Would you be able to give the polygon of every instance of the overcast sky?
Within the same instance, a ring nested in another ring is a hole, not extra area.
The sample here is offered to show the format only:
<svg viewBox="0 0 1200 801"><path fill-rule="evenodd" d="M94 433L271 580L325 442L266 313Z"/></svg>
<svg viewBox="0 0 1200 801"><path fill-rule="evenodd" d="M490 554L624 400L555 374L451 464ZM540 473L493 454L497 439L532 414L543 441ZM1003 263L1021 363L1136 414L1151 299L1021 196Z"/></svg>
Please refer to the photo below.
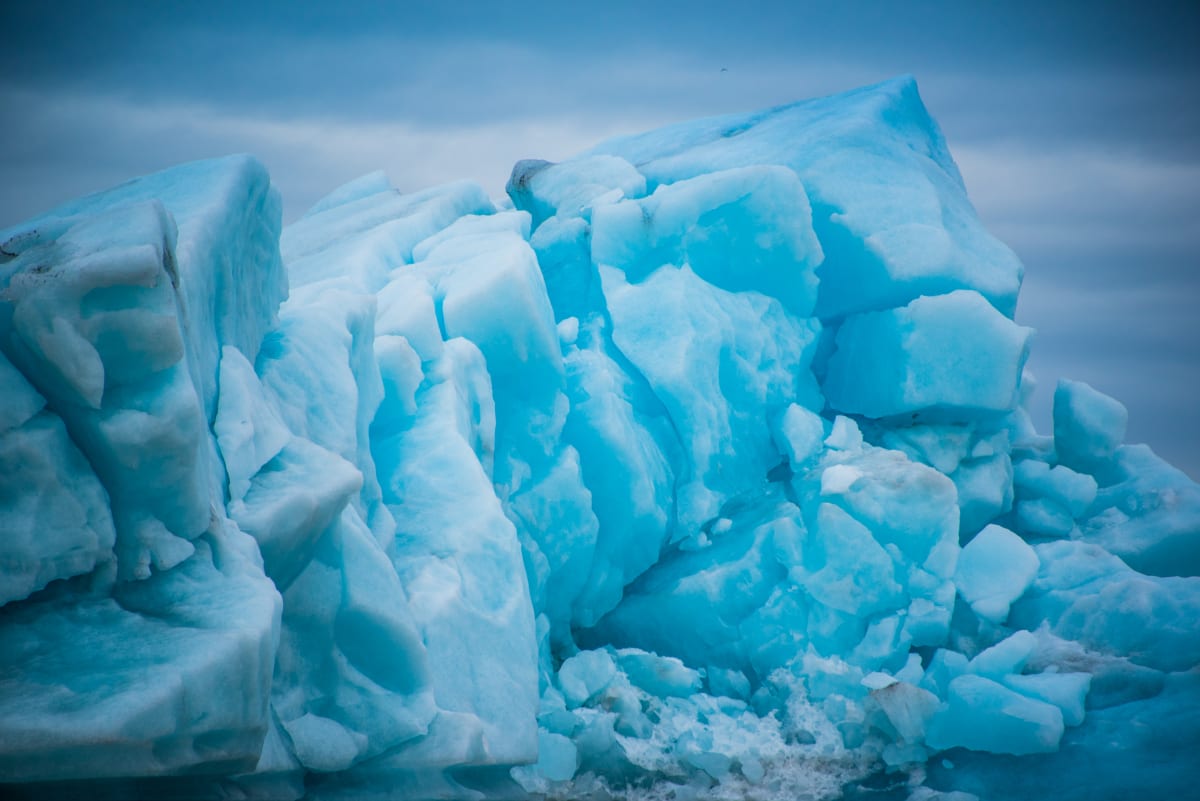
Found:
<svg viewBox="0 0 1200 801"><path fill-rule="evenodd" d="M1039 380L1034 413L1047 433L1053 385L1060 376L1082 379L1122 400L1130 409L1129 441L1147 441L1159 453L1200 479L1200 263L1200 3L920 2L568 2L341 2L337 11L291 2L42 2L0 4L0 172L0 228L63 201L181 161L251 151L266 163L285 198L285 222L342 182L381 167L402 190L469 177L499 197L513 161L529 157L563 159L603 139L693 117L761 108L911 73L944 131L984 223L1020 255L1028 268L1017 320L1039 329L1030 365Z"/></svg>

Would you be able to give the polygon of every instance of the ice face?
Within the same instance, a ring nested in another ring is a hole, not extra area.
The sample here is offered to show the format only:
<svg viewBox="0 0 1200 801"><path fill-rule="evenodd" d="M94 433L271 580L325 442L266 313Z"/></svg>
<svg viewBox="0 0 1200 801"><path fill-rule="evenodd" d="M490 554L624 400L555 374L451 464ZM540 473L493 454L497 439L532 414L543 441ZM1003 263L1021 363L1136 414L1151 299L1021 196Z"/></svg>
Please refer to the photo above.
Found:
<svg viewBox="0 0 1200 801"><path fill-rule="evenodd" d="M977 221L944 141L907 78L838 96L612 140L562 164L529 160L514 167L504 212L470 182L401 194L376 172L338 188L281 233L278 199L262 166L245 156L186 165L77 201L0 237L0 781L23 793L71 795L74 779L114 796L381 798L598 797L839 798L906 781L910 799L1022 798L1044 783L1063 797L1191 793L1189 759L1200 732L1191 710L1200 702L1200 488L1142 446L1124 445L1125 409L1081 382L1064 382L1055 393L1053 438L1037 436L1024 409L1030 331L1012 322L1022 267Z"/></svg>

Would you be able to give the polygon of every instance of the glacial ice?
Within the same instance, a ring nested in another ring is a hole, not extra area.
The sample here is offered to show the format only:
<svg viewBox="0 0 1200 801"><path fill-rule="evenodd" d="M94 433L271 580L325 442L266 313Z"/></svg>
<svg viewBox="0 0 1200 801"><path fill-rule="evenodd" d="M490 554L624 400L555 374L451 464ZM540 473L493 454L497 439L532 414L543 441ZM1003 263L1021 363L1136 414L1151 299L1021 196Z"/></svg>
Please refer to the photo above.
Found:
<svg viewBox="0 0 1200 801"><path fill-rule="evenodd" d="M375 172L337 189L284 229L278 196L261 164L244 155L183 165L68 204L0 235L0 783L18 797L292 798L860 798L956 799L1187 797L1200 736L1200 614L1200 487L1141 445L1126 445L1122 404L1077 381L1056 388L1053 436L1038 436L1028 416L1030 330L1012 322L1023 268L978 222L945 142L906 77L837 96L614 139L570 161L517 163L501 209L471 182L403 194Z"/></svg>

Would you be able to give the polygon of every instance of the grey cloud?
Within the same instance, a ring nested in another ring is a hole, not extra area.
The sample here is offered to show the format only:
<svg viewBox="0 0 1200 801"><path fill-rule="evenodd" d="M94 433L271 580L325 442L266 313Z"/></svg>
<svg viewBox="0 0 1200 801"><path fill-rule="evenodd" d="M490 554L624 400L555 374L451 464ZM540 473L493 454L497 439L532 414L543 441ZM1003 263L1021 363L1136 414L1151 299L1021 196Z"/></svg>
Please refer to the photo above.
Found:
<svg viewBox="0 0 1200 801"><path fill-rule="evenodd" d="M943 128L985 224L1020 254L1029 270L1018 316L1041 330L1032 361L1048 396L1058 375L1088 380L1131 406L1131 432L1200 474L1200 420L1195 414L1200 334L1190 302L1199 297L1200 106L1194 102L1200 77L1200 9L1193 2L1132 7L1098 2L1081 11L1062 4L972 4L937 2L891 8L868 2L727 4L612 2L591 16L569 4L412 3L326 10L289 3L74 3L4 4L0 17L9 38L0 53L0 104L8 111L0 139L0 225L18 221L59 202L180 161L238 151L253 151L269 165L292 219L334 185L380 167L403 189L471 177L498 195L512 162L522 157L564 158L604 138L697 116L749 110L842 90L908 71L917 75L926 103Z"/></svg>

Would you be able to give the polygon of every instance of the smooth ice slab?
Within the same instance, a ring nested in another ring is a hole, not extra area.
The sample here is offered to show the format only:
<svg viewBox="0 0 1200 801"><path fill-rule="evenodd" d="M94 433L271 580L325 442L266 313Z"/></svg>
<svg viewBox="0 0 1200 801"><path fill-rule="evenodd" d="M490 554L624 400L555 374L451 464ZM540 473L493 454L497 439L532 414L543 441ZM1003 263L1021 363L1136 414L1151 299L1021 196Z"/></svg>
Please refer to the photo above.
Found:
<svg viewBox="0 0 1200 801"><path fill-rule="evenodd" d="M1013 532L996 525L989 525L964 547L958 561L955 580L959 592L979 617L993 623L1003 623L1008 614L1011 603L1021 596L1037 574L1039 563L1037 555L1032 548Z"/></svg>
<svg viewBox="0 0 1200 801"><path fill-rule="evenodd" d="M1055 390L1053 409L1055 449L1059 460L1064 464L1084 472L1093 472L1103 467L1114 455L1118 447L1124 440L1128 417L1128 412L1120 402L1101 393L1085 383L1062 379Z"/></svg>
<svg viewBox="0 0 1200 801"><path fill-rule="evenodd" d="M1016 404L1019 378L1026 358L1031 330L1017 325L989 305L978 293L958 290L947 295L918 298L904 307L848 317L839 330L823 387L830 405L840 411L881 419L905 414L923 417L962 419L1011 410Z"/></svg>

